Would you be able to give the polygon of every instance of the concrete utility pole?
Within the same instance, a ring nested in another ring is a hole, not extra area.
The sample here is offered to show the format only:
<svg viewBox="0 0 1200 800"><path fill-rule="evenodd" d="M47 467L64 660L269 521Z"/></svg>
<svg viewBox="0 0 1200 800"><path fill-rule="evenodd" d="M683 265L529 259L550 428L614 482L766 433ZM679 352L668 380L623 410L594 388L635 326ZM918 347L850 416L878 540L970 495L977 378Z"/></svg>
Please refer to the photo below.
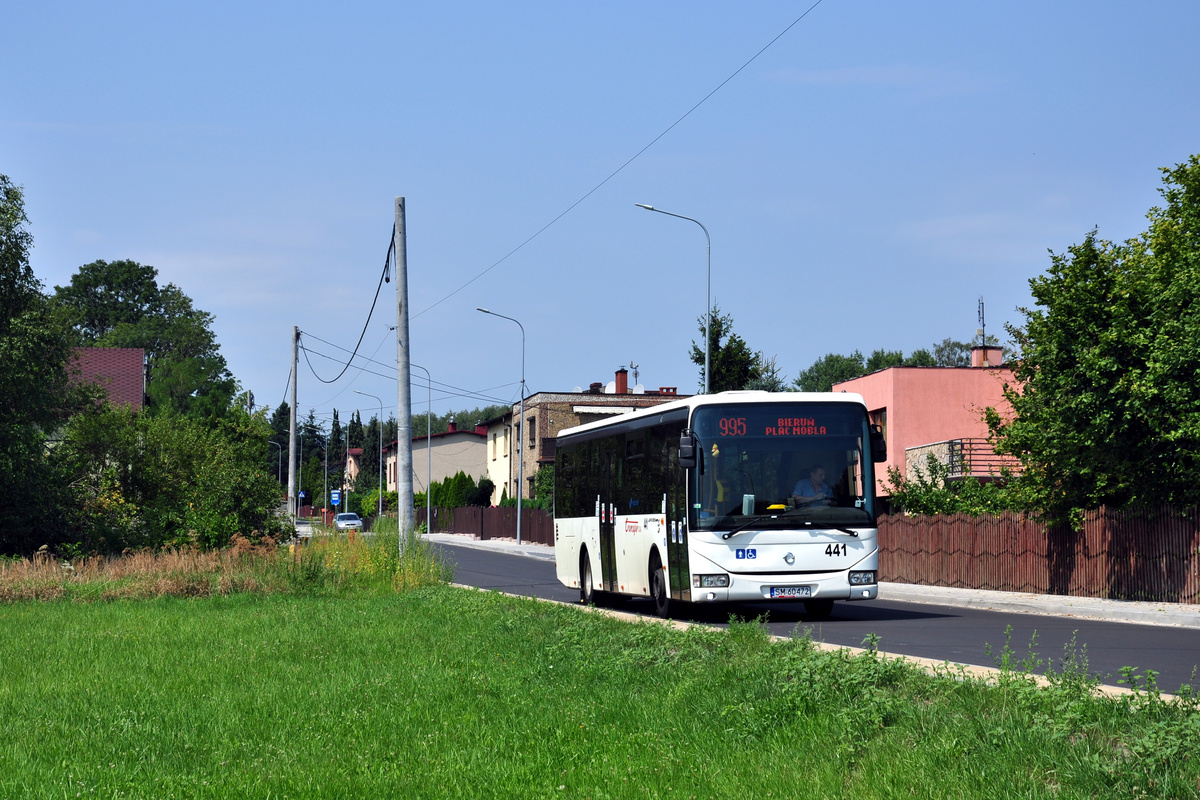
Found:
<svg viewBox="0 0 1200 800"><path fill-rule="evenodd" d="M297 412L298 343L299 335L298 327L293 325L292 338L292 352L290 408L289 419L289 466L288 489L288 512L294 519L298 511L296 494L297 490L296 480L297 442L296 432Z"/></svg>
<svg viewBox="0 0 1200 800"><path fill-rule="evenodd" d="M405 205L405 197L395 197L395 220L394 245L396 268L396 306L397 366L397 478L399 537L402 548L405 532L412 528L414 516L413 501L412 464L411 378L407 271Z"/></svg>

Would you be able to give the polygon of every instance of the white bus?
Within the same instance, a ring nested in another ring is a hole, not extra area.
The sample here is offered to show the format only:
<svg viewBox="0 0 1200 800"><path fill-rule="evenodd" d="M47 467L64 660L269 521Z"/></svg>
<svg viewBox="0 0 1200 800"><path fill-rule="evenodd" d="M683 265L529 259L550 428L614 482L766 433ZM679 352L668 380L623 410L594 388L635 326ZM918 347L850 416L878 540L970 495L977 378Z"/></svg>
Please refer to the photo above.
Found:
<svg viewBox="0 0 1200 800"><path fill-rule="evenodd" d="M555 459L555 550L558 580L579 589L582 603L600 603L607 594L652 597L658 615L668 616L672 603L803 601L808 618L828 617L836 600L865 600L877 597L878 558L874 463L887 459L882 433L870 421L862 397L847 393L773 393L750 391L696 396L565 430L558 434Z"/></svg>

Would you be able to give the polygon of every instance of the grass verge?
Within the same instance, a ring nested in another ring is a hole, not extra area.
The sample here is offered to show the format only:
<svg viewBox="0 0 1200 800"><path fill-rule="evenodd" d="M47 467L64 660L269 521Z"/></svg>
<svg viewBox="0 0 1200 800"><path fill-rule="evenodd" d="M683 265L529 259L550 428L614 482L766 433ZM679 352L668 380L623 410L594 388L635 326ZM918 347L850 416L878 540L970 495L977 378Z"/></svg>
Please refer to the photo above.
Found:
<svg viewBox="0 0 1200 800"><path fill-rule="evenodd" d="M335 593L354 589L384 591L403 590L450 580L454 571L430 546L409 532L402 542L393 522L392 530L368 537L315 536L301 544L280 547L269 539L257 544L236 536L232 547L222 551L180 550L128 552L118 557L89 557L66 561L41 552L32 559L0 559L0 603L36 600L100 601L144 599L159 597L209 597L249 593L276 594Z"/></svg>
<svg viewBox="0 0 1200 800"><path fill-rule="evenodd" d="M14 603L0 608L0 714L9 735L0 739L0 797L635 797L992 798L1195 797L1200 776L1200 712L1193 694L1169 704L1152 692L1116 699L1095 696L1080 653L1042 689L1017 665L991 685L957 674L931 675L874 654L824 653L803 636L778 644L755 622L740 622L727 632L626 623L573 608L441 585L399 593L355 589L332 593L253 594L108 603Z"/></svg>

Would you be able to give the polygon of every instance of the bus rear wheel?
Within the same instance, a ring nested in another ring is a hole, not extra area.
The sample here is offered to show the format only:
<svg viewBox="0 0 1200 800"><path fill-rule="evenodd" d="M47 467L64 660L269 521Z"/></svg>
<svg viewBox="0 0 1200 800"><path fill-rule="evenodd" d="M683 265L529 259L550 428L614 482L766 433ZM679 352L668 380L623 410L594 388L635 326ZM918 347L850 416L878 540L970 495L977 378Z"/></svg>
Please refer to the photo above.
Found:
<svg viewBox="0 0 1200 800"><path fill-rule="evenodd" d="M664 619L669 615L670 607L670 599L665 571L662 566L661 559L656 549L651 555L649 562L649 586L651 598L654 603L656 615Z"/></svg>
<svg viewBox="0 0 1200 800"><path fill-rule="evenodd" d="M581 551L580 564L580 600L582 605L598 605L598 600L597 593L594 588L591 564L589 555L586 548Z"/></svg>
<svg viewBox="0 0 1200 800"><path fill-rule="evenodd" d="M819 620L827 619L832 613L834 602L832 599L816 599L804 601L805 611L805 616L810 619Z"/></svg>

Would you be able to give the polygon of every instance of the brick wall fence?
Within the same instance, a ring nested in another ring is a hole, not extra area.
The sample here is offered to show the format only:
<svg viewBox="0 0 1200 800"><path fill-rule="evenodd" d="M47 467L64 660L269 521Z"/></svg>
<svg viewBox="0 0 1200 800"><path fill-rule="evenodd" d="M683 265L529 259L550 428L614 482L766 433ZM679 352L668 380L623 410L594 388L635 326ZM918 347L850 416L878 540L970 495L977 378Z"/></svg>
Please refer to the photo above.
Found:
<svg viewBox="0 0 1200 800"><path fill-rule="evenodd" d="M1052 529L1017 514L972 517L967 515L925 516L884 515L879 522L880 580L895 582L953 587L1136 600L1200 603L1200 508L1121 510L1103 508L1086 513L1081 530ZM516 508L434 509L433 532L471 533L483 539L515 537ZM553 545L553 516L535 508L522 510L522 541ZM418 524L425 520L425 508L416 509Z"/></svg>

